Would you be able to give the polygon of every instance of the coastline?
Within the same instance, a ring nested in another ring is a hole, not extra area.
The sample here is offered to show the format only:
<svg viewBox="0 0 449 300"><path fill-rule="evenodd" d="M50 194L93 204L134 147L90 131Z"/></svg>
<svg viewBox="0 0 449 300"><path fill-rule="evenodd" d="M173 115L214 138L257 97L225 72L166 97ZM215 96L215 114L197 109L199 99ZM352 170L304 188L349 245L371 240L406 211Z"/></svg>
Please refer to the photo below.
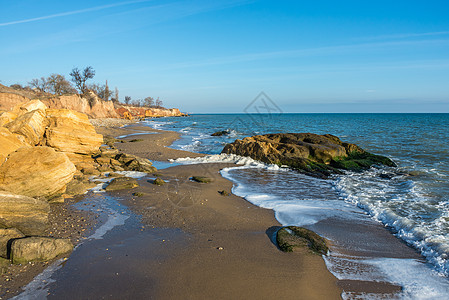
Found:
<svg viewBox="0 0 449 300"><path fill-rule="evenodd" d="M231 164L200 164L176 166L160 170L156 173L167 183L162 186L155 186L152 182L142 181L140 187L129 191L115 192L131 210L142 216L142 222L145 226L178 229L189 236L188 247L181 249L166 247L166 257L162 266L155 262L152 266L151 282L156 282L154 293L156 299L179 299L205 297L233 298L237 297L256 298L279 297L283 298L332 299L339 299L342 291L337 285L337 280L327 269L322 257L310 253L305 249L299 253L282 253L271 240L271 236L280 225L274 216L274 212L253 205L242 198L234 195L222 196L218 192L224 190L230 192L233 184L218 173L220 169L235 165ZM138 136L142 141L131 143L117 143L115 147L124 152L155 160L164 160L185 157L199 157L205 155L167 148L180 135L175 132L157 130L136 124L120 128L96 128L99 133L115 136L144 131L152 133ZM214 182L207 184L196 183L188 179L193 176L211 176ZM145 193L143 197L131 197L132 192ZM136 138L134 135L123 140ZM175 286L183 287L175 290Z"/></svg>

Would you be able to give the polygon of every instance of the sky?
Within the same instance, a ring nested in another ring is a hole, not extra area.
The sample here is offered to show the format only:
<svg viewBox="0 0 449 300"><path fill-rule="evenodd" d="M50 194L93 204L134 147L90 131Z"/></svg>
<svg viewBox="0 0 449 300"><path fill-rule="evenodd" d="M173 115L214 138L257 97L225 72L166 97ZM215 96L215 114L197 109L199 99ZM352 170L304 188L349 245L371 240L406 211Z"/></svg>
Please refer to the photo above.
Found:
<svg viewBox="0 0 449 300"><path fill-rule="evenodd" d="M110 88L118 87L120 100L129 95L133 100L149 97L160 98L166 107L176 107L188 113L241 113L263 92L283 112L339 113L344 112L449 112L449 1L390 1L324 1L255 1L235 0L211 1L203 0L181 1L134 0L128 1L62 1L0 0L0 83L4 85L19 84L26 85L31 79L58 73L70 78L69 73L74 67L83 68L91 65L97 73L90 83L108 83Z"/></svg>

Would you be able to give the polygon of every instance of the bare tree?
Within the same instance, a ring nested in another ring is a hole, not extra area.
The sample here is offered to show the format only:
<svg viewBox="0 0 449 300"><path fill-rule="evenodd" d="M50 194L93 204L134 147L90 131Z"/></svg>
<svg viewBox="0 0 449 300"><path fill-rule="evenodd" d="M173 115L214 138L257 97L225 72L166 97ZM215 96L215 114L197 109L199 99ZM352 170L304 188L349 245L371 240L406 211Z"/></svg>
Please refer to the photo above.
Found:
<svg viewBox="0 0 449 300"><path fill-rule="evenodd" d="M125 96L124 101L126 102L124 103L128 105L130 103L131 99L131 97L129 96Z"/></svg>
<svg viewBox="0 0 449 300"><path fill-rule="evenodd" d="M156 107L160 107L159 108L163 106L163 104L162 100L159 99L159 96L156 100Z"/></svg>
<svg viewBox="0 0 449 300"><path fill-rule="evenodd" d="M49 87L49 91L57 95L71 94L76 93L76 91L72 86L65 78L63 75L57 74L52 74L47 78L47 82Z"/></svg>
<svg viewBox="0 0 449 300"><path fill-rule="evenodd" d="M117 87L115 87L115 90L114 97L117 102L119 101L119 91Z"/></svg>
<svg viewBox="0 0 449 300"><path fill-rule="evenodd" d="M144 100L144 105L148 107L152 107L154 104L154 98L150 97L146 97Z"/></svg>
<svg viewBox="0 0 449 300"><path fill-rule="evenodd" d="M88 89L86 84L87 80L92 79L95 75L95 70L90 66L88 66L81 72L76 66L69 75L72 77L72 81L74 82L76 87L81 94L85 94L86 93Z"/></svg>
<svg viewBox="0 0 449 300"><path fill-rule="evenodd" d="M112 93L109 89L107 79L106 81L104 91L103 100L108 101L109 101L109 97L113 94Z"/></svg>
<svg viewBox="0 0 449 300"><path fill-rule="evenodd" d="M41 92L47 92L48 88L49 85L47 79L44 77L39 78L41 79L32 79L29 83L30 87L38 90Z"/></svg>

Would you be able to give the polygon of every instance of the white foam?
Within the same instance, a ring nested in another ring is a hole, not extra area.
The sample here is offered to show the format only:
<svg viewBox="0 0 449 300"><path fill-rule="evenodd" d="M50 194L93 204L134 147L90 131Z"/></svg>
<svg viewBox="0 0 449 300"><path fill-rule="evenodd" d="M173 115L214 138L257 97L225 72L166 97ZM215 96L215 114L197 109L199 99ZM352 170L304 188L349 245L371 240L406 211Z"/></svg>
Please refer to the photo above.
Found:
<svg viewBox="0 0 449 300"><path fill-rule="evenodd" d="M203 157L189 158L191 157L183 158L179 158L175 160L169 160L170 162L174 162L184 164L189 164L210 163L232 163L245 166L243 167L263 168L267 169L278 170L282 168L278 166L273 164L266 164L255 160L249 157L245 157L233 154L218 154L214 155L208 155Z"/></svg>
<svg viewBox="0 0 449 300"><path fill-rule="evenodd" d="M61 268L65 259L59 259L46 268L45 268L43 272L39 274L28 284L23 288L24 291L18 295L10 299L19 300L36 300L47 299L48 292L49 286L52 283L56 281L51 278L54 272Z"/></svg>

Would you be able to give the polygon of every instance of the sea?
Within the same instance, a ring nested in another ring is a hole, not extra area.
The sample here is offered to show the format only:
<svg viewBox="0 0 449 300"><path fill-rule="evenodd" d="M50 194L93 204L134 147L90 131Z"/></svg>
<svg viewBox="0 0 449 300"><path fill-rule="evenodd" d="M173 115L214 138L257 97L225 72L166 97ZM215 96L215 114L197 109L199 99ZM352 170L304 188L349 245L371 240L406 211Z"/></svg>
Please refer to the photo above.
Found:
<svg viewBox="0 0 449 300"><path fill-rule="evenodd" d="M386 282L402 287L393 296L399 299L449 299L449 114L382 114L354 113L337 114L254 113L250 114L196 114L183 118L146 119L143 123L156 129L175 131L181 133L181 138L172 144L172 148L207 154L206 158L180 159L176 163L239 162L235 167L223 169L220 174L233 182L233 193L258 206L273 210L278 221L283 225L303 226L316 231L330 240L332 244L330 254L324 257L328 269L340 280L381 283ZM252 135L285 132L299 133L332 134L347 142L354 143L372 153L387 156L396 163L397 167L374 167L361 173L349 172L325 180L303 175L289 169L265 164L231 155L219 155L227 143ZM341 295L347 299L366 299L379 298L378 294L368 292L354 292L349 289ZM228 134L221 136L210 136L215 132L224 130Z"/></svg>

